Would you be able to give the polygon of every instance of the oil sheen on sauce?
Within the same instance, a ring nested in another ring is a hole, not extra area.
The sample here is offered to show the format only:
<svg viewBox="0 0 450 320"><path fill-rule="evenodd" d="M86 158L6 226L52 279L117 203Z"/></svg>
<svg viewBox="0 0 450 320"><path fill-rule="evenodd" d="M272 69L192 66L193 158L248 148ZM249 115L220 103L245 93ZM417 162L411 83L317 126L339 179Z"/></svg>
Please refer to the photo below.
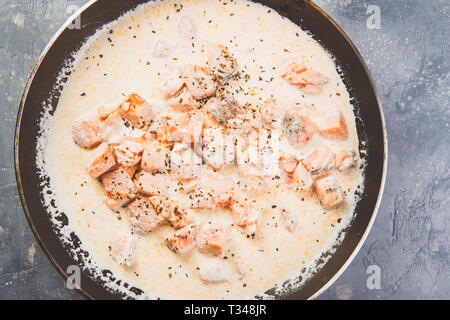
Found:
<svg viewBox="0 0 450 320"><path fill-rule="evenodd" d="M331 142L358 150L358 139L353 110L348 93L329 54L309 35L294 24L267 7L247 1L180 0L176 1L158 1L145 4L99 31L77 55L72 72L62 91L56 111L48 123L49 128L45 148L45 165L58 206L68 217L70 229L76 233L98 268L111 270L116 278L142 289L146 298L193 299L216 299L249 298L264 294L267 290L299 275L302 269L314 268L315 260L337 243L339 231L348 225L352 218L356 200L355 191L362 183L362 170L358 168L347 174L338 174L339 182L346 193L347 205L342 209L325 212L315 198L307 198L283 185L275 187L275 183L269 182L270 195L257 200L265 210L257 236L252 240L234 229L235 249L233 261L241 263L248 273L241 280L235 272L231 282L219 284L206 284L201 281L197 268L203 263L201 254L194 252L189 259L182 258L168 251L163 239L172 231L166 225L147 236L139 238L139 258L134 268L123 268L111 258L109 248L116 233L129 232L130 228L123 211L120 215L106 207L104 190L100 182L89 176L83 165L85 157L90 151L82 150L72 141L71 128L73 119L87 112L100 103L119 104L125 95L135 92L152 102L159 100L158 88L167 76L175 72L180 63L204 64L206 60L206 47L209 42L226 45L251 78L245 85L255 94L235 96L239 101L258 104L273 95L288 109L301 103L311 105L310 117L319 121L331 106L342 112L347 123L349 138L344 142ZM293 61L302 62L327 76L329 81L321 95L304 95L280 77L283 68ZM293 234L286 229L274 208L282 206L288 208L298 215L299 227ZM196 39L186 39L178 26L183 17L191 17L196 26ZM230 213L224 210L213 215L207 212L201 214L205 221L223 221L231 223ZM155 57L155 44L163 40L167 50L167 57ZM316 136L311 143L311 148L323 139Z"/></svg>

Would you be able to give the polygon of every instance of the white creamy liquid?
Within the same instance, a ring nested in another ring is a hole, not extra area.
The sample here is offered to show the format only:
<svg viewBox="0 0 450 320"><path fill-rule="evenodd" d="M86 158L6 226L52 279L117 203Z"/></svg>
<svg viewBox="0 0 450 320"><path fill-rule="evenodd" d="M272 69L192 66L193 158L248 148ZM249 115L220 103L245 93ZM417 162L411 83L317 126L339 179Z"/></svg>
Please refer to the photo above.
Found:
<svg viewBox="0 0 450 320"><path fill-rule="evenodd" d="M58 208L68 216L69 224L64 233L73 230L81 240L83 249L87 250L99 270L108 268L119 279L144 291L143 298L198 299L213 299L252 298L299 275L303 269L314 271L315 260L338 242L338 233L351 222L356 200L355 191L362 183L362 170L357 168L347 174L337 173L342 188L346 193L347 205L341 209L325 213L316 199L307 192L301 193L292 191L281 181L269 182L270 195L257 200L266 208L255 239L248 238L237 230L233 230L236 252L228 259L233 271L233 281L220 284L206 284L201 281L197 270L203 259L197 251L188 259L180 257L167 249L163 240L173 231L166 225L144 237L139 237L139 256L136 265L131 268L121 267L111 257L109 248L115 235L121 232L130 233L130 225L124 212L117 214L107 207L104 189L100 182L90 176L83 165L84 160L89 152L78 147L72 140L71 127L73 120L101 103L118 104L126 94L137 93L150 101L161 100L158 89L166 77L174 73L181 62L205 65L207 43L216 43L226 45L239 63L240 69L251 75L251 80L242 85L255 94L234 96L241 103L260 104L272 95L287 109L294 108L299 104L310 105L310 116L317 121L326 114L329 107L335 107L343 113L348 126L349 138L346 142L327 141L331 147L341 144L358 151L358 141L353 110L348 93L329 54L315 41L297 26L267 7L247 1L180 0L153 2L143 5L102 30L78 54L71 74L63 89L55 114L42 124L48 127L42 140L45 164L44 172L51 178L51 186ZM302 91L283 80L280 75L284 67L295 60L327 76L329 81L321 95L302 95ZM300 228L291 234L284 226L279 214L272 206L284 206L297 214ZM183 40L177 23L185 16L191 17L196 24L197 34L194 40ZM202 212L203 221L232 221L228 210L213 214ZM158 58L153 55L157 41L164 41L170 48L168 57ZM233 268L238 261L248 272L241 280ZM324 138L316 136L311 143L312 147ZM110 287L120 290L120 286L111 283Z"/></svg>

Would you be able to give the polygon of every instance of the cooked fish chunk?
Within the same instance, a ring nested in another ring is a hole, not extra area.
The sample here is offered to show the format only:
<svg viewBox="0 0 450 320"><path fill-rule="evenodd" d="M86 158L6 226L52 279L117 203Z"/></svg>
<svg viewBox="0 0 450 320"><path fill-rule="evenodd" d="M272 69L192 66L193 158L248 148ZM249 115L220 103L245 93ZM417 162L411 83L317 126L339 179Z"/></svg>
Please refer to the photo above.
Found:
<svg viewBox="0 0 450 320"><path fill-rule="evenodd" d="M132 127L129 121L123 118L122 117L119 112L114 112L107 117L103 123L103 141L108 143L112 145L118 145L124 141L124 139L129 139L138 141L144 137L146 133L146 131Z"/></svg>
<svg viewBox="0 0 450 320"><path fill-rule="evenodd" d="M234 203L235 199L234 200L235 189L234 182L230 179L222 175L212 175L208 177L210 178L204 179L204 183L211 186L211 189L214 195L214 201L218 207L230 207Z"/></svg>
<svg viewBox="0 0 450 320"><path fill-rule="evenodd" d="M82 116L78 118L73 122L72 129L72 136L75 143L81 147L86 148L91 148L96 146L100 144L103 140L103 135L102 131L103 125L99 115L97 108L87 114Z"/></svg>
<svg viewBox="0 0 450 320"><path fill-rule="evenodd" d="M313 188L324 209L329 210L336 209L342 207L345 203L345 199L342 192L341 188L335 176L333 175L329 175L322 177L318 178L314 183Z"/></svg>
<svg viewBox="0 0 450 320"><path fill-rule="evenodd" d="M336 168L340 171L346 171L356 166L357 161L355 152L351 150L344 148L338 148L334 153L334 159Z"/></svg>
<svg viewBox="0 0 450 320"><path fill-rule="evenodd" d="M321 135L326 138L334 140L347 140L348 136L347 125L344 117L341 112L335 111L329 114L319 125L319 130Z"/></svg>
<svg viewBox="0 0 450 320"><path fill-rule="evenodd" d="M173 211L175 210L176 203L172 200L171 200L164 196L158 195L154 195L149 198L157 214L160 215L166 219L168 219L173 215Z"/></svg>
<svg viewBox="0 0 450 320"><path fill-rule="evenodd" d="M290 84L295 85L303 85L304 81L301 75L308 69L302 64L297 63L293 63L288 66L282 74L281 76L289 82Z"/></svg>
<svg viewBox="0 0 450 320"><path fill-rule="evenodd" d="M195 107L196 103L194 100L192 95L186 87L184 87L174 96L167 100L167 102L169 106L177 111L184 112L190 111Z"/></svg>
<svg viewBox="0 0 450 320"><path fill-rule="evenodd" d="M141 168L143 170L152 173L158 172L159 173L166 173L166 162L168 154L168 150L158 142L154 141L145 147L142 155Z"/></svg>
<svg viewBox="0 0 450 320"><path fill-rule="evenodd" d="M154 142L152 141L158 140L165 141L167 138L167 119L162 117L156 116L148 128L146 133L145 136L145 140L149 142Z"/></svg>
<svg viewBox="0 0 450 320"><path fill-rule="evenodd" d="M306 169L313 173L321 172L322 171L332 169L334 166L334 159L332 151L328 146L324 145L319 145L321 146L316 147L313 152L308 155L302 162Z"/></svg>
<svg viewBox="0 0 450 320"><path fill-rule="evenodd" d="M282 129L285 134L288 141L293 147L298 149L302 148L308 144L311 139L317 132L317 126L310 120L306 116L301 116L295 112L286 112L282 120Z"/></svg>
<svg viewBox="0 0 450 320"><path fill-rule="evenodd" d="M229 226L225 226L216 224L207 224L201 226L196 240L200 252L206 254L216 256L222 255L226 251L229 246L231 239L231 229Z"/></svg>
<svg viewBox="0 0 450 320"><path fill-rule="evenodd" d="M118 234L114 239L111 246L111 255L114 260L121 265L128 267L130 267L136 262L138 253L138 244L136 238L128 234Z"/></svg>
<svg viewBox="0 0 450 320"><path fill-rule="evenodd" d="M229 50L226 46L214 44L208 44L208 65L212 72L216 77L219 82L225 82L237 71L238 65L237 61L229 51Z"/></svg>
<svg viewBox="0 0 450 320"><path fill-rule="evenodd" d="M208 103L208 111L216 121L220 125L226 125L230 119L234 119L237 115L246 112L243 108L236 100L231 97L227 96L220 96L215 99L211 99Z"/></svg>
<svg viewBox="0 0 450 320"><path fill-rule="evenodd" d="M224 166L225 162L225 141L224 136L225 134L222 128L212 128L210 129L204 129L202 137L202 157L205 162L215 170L220 170Z"/></svg>
<svg viewBox="0 0 450 320"><path fill-rule="evenodd" d="M325 84L327 80L325 76L319 72L312 70L309 70L305 71L300 74L298 79L300 83L297 84L301 85L313 85L317 86Z"/></svg>
<svg viewBox="0 0 450 320"><path fill-rule="evenodd" d="M280 157L279 162L279 166L284 172L288 174L292 174L295 170L299 162L299 161L295 155L284 155Z"/></svg>
<svg viewBox="0 0 450 320"><path fill-rule="evenodd" d="M144 149L143 145L141 143L134 141L130 139L126 139L119 144L119 145L114 147L114 153L118 163L125 167L132 167L137 165L141 160Z"/></svg>
<svg viewBox="0 0 450 320"><path fill-rule="evenodd" d="M119 111L121 115L129 121L135 127L139 129L145 128L149 126L153 118L153 114L151 105L143 98L136 94L130 94L126 99L119 107Z"/></svg>
<svg viewBox="0 0 450 320"><path fill-rule="evenodd" d="M248 201L244 201L236 201L231 207L231 211L233 219L235 225L239 226L244 231L248 234L252 234L256 232L257 223L258 223L261 217L261 213L259 209L253 204Z"/></svg>
<svg viewBox="0 0 450 320"><path fill-rule="evenodd" d="M157 214L149 197L141 196L133 201L128 207L129 214L133 227L134 231L139 235L145 235L152 231L165 222L165 218Z"/></svg>
<svg viewBox="0 0 450 320"><path fill-rule="evenodd" d="M88 172L92 177L97 178L109 171L113 169L117 164L115 156L112 147L108 144L104 143L99 146L91 153L88 155L88 159L86 159L85 166L87 168Z"/></svg>
<svg viewBox="0 0 450 320"><path fill-rule="evenodd" d="M194 222L194 218L192 213L188 210L182 207L174 200L168 198L164 196L157 195L149 198L154 207L157 214L163 217L168 221L170 225L176 229L182 228Z"/></svg>
<svg viewBox="0 0 450 320"><path fill-rule="evenodd" d="M205 120L203 115L199 112L192 112L188 113L181 113L172 115L170 119L167 120L165 134L166 132L166 140L170 142L196 143L200 142Z"/></svg>
<svg viewBox="0 0 450 320"><path fill-rule="evenodd" d="M178 75L174 77L165 82L163 86L160 87L160 92L164 100L167 100L175 96L180 93L185 86L185 81Z"/></svg>
<svg viewBox="0 0 450 320"><path fill-rule="evenodd" d="M322 87L329 81L324 75L319 72L312 70L308 70L303 64L295 63L288 66L282 75L282 77L286 80L292 85L298 86L304 93L313 95L322 93Z"/></svg>
<svg viewBox="0 0 450 320"><path fill-rule="evenodd" d="M196 185L194 189L189 193L189 197L191 204L191 208L196 209L214 209L217 207L215 202L214 199L214 195L208 190L210 189L197 185Z"/></svg>
<svg viewBox="0 0 450 320"><path fill-rule="evenodd" d="M165 195L167 192L169 187L167 182L169 178L167 175L158 173L152 173L145 171L141 171L137 176L137 181L136 186L140 193L147 195Z"/></svg>
<svg viewBox="0 0 450 320"><path fill-rule="evenodd" d="M116 210L124 206L130 202L136 197L137 193L134 183L132 179L132 175L128 168L120 167L117 169L107 173L102 176L102 180L105 190L107 194L107 203L112 209Z"/></svg>
<svg viewBox="0 0 450 320"><path fill-rule="evenodd" d="M192 184L185 190L188 194L191 201L191 208L198 209L214 209L222 207L229 207L234 201L234 185L232 180L220 174L208 173L200 171L201 179Z"/></svg>
<svg viewBox="0 0 450 320"><path fill-rule="evenodd" d="M195 240L197 236L198 231L197 230L197 226L194 224L190 224L181 229L177 230L170 238L166 238L165 242L168 248L172 251L183 256L188 254L195 248L196 244Z"/></svg>
<svg viewBox="0 0 450 320"><path fill-rule="evenodd" d="M306 190L310 188L314 182L310 172L305 168L301 162L300 161L294 171L289 177L289 178L288 182L293 186L295 190Z"/></svg>
<svg viewBox="0 0 450 320"><path fill-rule="evenodd" d="M202 281L209 284L220 283L231 281L232 277L231 267L226 262L220 261L211 264L207 266L200 269L200 277Z"/></svg>
<svg viewBox="0 0 450 320"><path fill-rule="evenodd" d="M281 121L281 117L280 112L278 109L277 101L273 98L268 98L260 109L260 114L263 121L265 125L271 129L275 129L276 128L280 125Z"/></svg>
<svg viewBox="0 0 450 320"><path fill-rule="evenodd" d="M176 229L179 229L184 227L195 222L195 218L192 212L188 209L181 206L177 203L174 208L174 210L172 214L168 219L169 224Z"/></svg>
<svg viewBox="0 0 450 320"><path fill-rule="evenodd" d="M200 66L196 65L184 65L179 68L180 73L181 77L185 82L188 89L190 93L194 99L202 99L210 97L214 95L216 91L217 87L212 75L208 71L208 70Z"/></svg>
<svg viewBox="0 0 450 320"><path fill-rule="evenodd" d="M170 155L170 167L172 174L180 180L187 181L198 178L200 166L202 162L198 156L193 150L190 145L188 145L181 143L176 143L172 149Z"/></svg>

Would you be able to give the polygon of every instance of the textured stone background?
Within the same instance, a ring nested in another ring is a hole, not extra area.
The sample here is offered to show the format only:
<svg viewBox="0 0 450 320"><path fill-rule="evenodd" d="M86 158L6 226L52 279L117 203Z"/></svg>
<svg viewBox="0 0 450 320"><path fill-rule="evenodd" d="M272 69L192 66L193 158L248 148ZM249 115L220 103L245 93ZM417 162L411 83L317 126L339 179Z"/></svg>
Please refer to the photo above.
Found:
<svg viewBox="0 0 450 320"><path fill-rule="evenodd" d="M386 187L381 207L372 231L358 255L341 277L319 299L450 299L449 237L450 189L450 79L449 74L450 2L441 0L319 0L315 1L338 22L356 44L368 64L378 88L386 117L390 152ZM0 0L0 299L82 299L81 295L65 288L64 281L47 259L37 244L23 214L16 188L13 158L13 142L14 128L19 100L27 78L37 58L50 38L69 15L68 8L73 5L81 6L86 0L73 1L61 0ZM381 289L369 290L366 285L368 266L374 264L381 268ZM378 5L381 10L381 29L375 30L366 27L368 5Z"/></svg>

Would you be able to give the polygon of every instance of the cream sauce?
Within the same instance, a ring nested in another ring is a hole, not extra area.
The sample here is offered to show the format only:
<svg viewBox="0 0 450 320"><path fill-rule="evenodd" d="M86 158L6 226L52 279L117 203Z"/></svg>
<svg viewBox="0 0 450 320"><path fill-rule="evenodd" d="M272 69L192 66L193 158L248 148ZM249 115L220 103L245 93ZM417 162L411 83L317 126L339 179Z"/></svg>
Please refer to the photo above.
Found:
<svg viewBox="0 0 450 320"><path fill-rule="evenodd" d="M125 213L117 214L106 206L103 185L88 174L83 164L91 151L82 150L73 142L71 132L72 121L101 103L118 104L126 94L135 92L152 102L161 100L158 89L161 84L176 71L180 63L205 64L207 43L225 44L251 79L242 86L253 95L236 94L235 98L242 103L260 104L273 94L285 110L307 104L312 107L306 111L316 122L325 116L330 107L334 107L343 113L348 127L349 139L343 142L332 141L316 136L307 148L300 152L287 145L283 147L292 150L300 157L305 156L317 143L324 142L333 147L343 145L359 153L355 117L348 93L329 54L309 35L294 24L267 7L247 1L178 0L152 2L139 7L99 33L78 55L71 74L63 89L56 111L49 124L45 153L46 170L51 179L51 186L57 200L57 206L69 217L69 227L76 233L99 268L111 269L116 277L145 291L145 297L185 299L212 299L250 298L263 294L267 290L299 275L302 269L314 268L316 259L338 242L338 233L351 222L356 201L355 191L362 184L363 174L360 168L347 173L338 173L339 182L346 193L347 204L344 208L325 213L318 201L307 192L294 192L281 181L268 181L270 195L257 199L265 211L255 239L248 238L237 229L233 230L235 253L227 260L232 270L232 281L220 284L206 284L201 281L197 268L207 263L203 255L195 251L189 258L179 257L167 249L163 240L172 233L171 227L165 226L138 240L139 255L137 263L131 269L120 266L111 257L109 248L116 234L131 232ZM329 77L321 95L302 95L301 91L281 78L280 74L287 65L295 60ZM293 234L285 228L278 210L280 206L289 209L298 216L299 228ZM177 27L184 17L190 17L196 26L196 38L187 40ZM232 224L228 209L215 213L202 212L202 221L221 221ZM246 274L242 279L236 269L246 270Z"/></svg>

